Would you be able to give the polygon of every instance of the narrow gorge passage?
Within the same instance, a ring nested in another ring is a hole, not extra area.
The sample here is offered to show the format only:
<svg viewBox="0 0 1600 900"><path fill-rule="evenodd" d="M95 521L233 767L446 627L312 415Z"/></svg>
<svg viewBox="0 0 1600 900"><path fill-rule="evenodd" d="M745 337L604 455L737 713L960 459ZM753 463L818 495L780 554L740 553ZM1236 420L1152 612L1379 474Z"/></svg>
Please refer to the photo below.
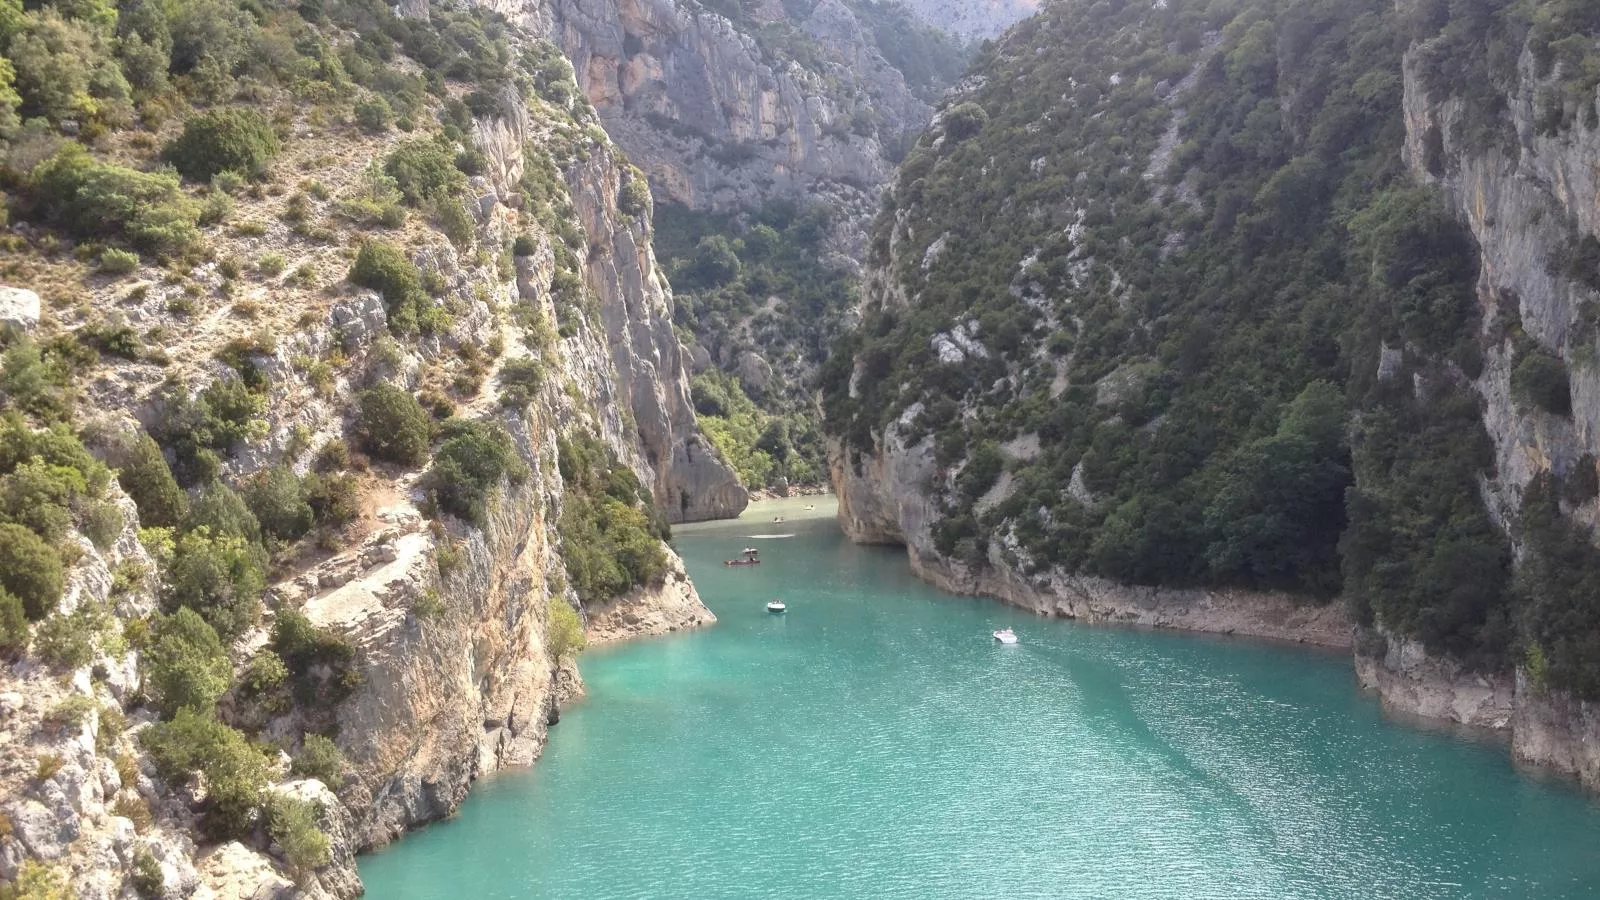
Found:
<svg viewBox="0 0 1600 900"><path fill-rule="evenodd" d="M706 631L591 650L583 658L589 696L565 712L539 765L483 782L458 815L360 861L369 897L382 900L464 897L940 897L1327 898L1590 897L1600 890L1600 810L1569 782L1520 774L1498 744L1388 721L1355 686L1347 656L1293 647L1039 619L990 601L944 595L913 579L901 552L852 545L840 535L829 504L806 514L806 499L758 504L739 521L679 528L676 542L718 623ZM763 566L728 570L720 562L748 544L762 548ZM1019 646L998 648L988 633L1009 625L1022 637ZM782 618L764 612L772 596L789 604Z"/></svg>

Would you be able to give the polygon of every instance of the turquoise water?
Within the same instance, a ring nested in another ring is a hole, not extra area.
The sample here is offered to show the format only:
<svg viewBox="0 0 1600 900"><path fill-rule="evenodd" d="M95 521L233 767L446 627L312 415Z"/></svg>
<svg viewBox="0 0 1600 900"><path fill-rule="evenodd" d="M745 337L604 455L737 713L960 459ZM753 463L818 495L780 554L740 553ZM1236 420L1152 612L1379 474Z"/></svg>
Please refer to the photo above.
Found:
<svg viewBox="0 0 1600 900"><path fill-rule="evenodd" d="M1345 657L1190 635L1094 627L1032 617L994 603L940 594L911 578L901 551L850 546L830 519L795 520L800 505L789 503L790 522L772 526L770 505L737 522L681 529L676 542L719 625L696 633L589 651L582 660L589 698L566 711L537 767L480 783L455 819L423 830L360 862L369 896L381 900L453 898L1334 898L1600 898L1600 808L1567 783L1517 773L1502 746L1394 725L1356 689ZM763 540L764 566L729 570L719 563L762 534L781 530L795 537ZM1013 625L1023 643L1003 649L989 633ZM762 605L775 595L790 603L786 617L769 616Z"/></svg>

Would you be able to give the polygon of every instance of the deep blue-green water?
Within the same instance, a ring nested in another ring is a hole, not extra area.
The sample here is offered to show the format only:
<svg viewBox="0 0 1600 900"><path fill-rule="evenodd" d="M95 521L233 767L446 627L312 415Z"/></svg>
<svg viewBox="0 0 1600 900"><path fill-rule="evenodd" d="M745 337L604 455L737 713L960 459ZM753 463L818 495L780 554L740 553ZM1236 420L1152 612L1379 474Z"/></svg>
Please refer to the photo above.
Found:
<svg viewBox="0 0 1600 900"><path fill-rule="evenodd" d="M800 504L790 502L788 523L772 526L770 504L736 522L680 529L676 541L705 600L722 621L706 631L585 652L582 662L589 698L565 712L539 765L480 783L453 821L429 827L360 862L369 897L385 900L449 898L1352 898L1600 898L1600 807L1567 783L1517 773L1502 746L1394 724L1356 689L1346 657L1190 635L1116 629L1037 619L991 602L943 595L912 579L901 551L850 546L829 518L796 521ZM729 570L719 562L757 540L766 564ZM1014 626L1023 643L1000 648L989 632ZM763 604L776 595L789 602L787 616L769 616ZM791 531L792 539L750 538Z"/></svg>

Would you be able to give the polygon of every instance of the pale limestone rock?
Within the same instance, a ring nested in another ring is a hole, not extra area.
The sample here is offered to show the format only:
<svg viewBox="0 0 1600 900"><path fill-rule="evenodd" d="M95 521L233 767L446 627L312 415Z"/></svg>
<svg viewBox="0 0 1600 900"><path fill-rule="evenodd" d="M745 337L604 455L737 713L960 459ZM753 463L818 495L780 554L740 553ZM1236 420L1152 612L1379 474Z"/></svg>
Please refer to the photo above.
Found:
<svg viewBox="0 0 1600 900"><path fill-rule="evenodd" d="M38 325L41 316L42 306L40 296L35 292L29 289L0 285L0 330L13 329L25 332L30 331Z"/></svg>

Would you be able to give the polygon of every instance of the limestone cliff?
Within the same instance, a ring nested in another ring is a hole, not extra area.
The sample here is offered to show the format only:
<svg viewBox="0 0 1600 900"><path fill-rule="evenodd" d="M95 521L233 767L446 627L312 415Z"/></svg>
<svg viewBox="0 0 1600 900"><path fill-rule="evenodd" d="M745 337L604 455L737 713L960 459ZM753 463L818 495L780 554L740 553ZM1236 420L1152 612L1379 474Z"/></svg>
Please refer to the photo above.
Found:
<svg viewBox="0 0 1600 900"><path fill-rule="evenodd" d="M1482 335L1487 363L1474 385L1483 402L1483 422L1496 450L1495 477L1484 482L1486 505L1521 552L1520 510L1529 484L1546 473L1558 480L1576 477L1600 455L1600 371L1595 362L1594 310L1600 291L1579 260L1582 245L1600 236L1600 132L1583 114L1553 128L1547 105L1562 72L1540 72L1531 43L1522 45L1509 86L1500 86L1495 138L1486 141L1480 128L1486 101L1429 84L1423 70L1438 59L1443 38L1414 45L1404 58L1405 160L1416 180L1439 185L1474 236L1480 261L1477 296L1485 317ZM1377 689L1386 706L1405 712L1510 731L1515 758L1578 776L1590 788L1600 788L1600 710L1559 691L1545 691L1520 670L1514 675L1471 672L1449 659L1432 656L1416 643L1377 637L1357 657L1362 683ZM1570 383L1571 415L1552 414L1515 399L1512 384L1516 340L1525 337L1563 360ZM1589 497L1566 505L1564 513L1591 530L1597 522L1597 502Z"/></svg>
<svg viewBox="0 0 1600 900"><path fill-rule="evenodd" d="M707 209L749 208L778 197L804 198L823 185L874 191L893 170L889 157L923 127L931 109L907 87L905 77L885 60L848 6L838 0L822 0L803 16L791 17L782 4L765 4L754 20L737 23L700 4L667 0L616 3L563 0L484 0L483 4L551 38L571 59L581 90L596 107L612 136L648 174L659 198Z"/></svg>
<svg viewBox="0 0 1600 900"><path fill-rule="evenodd" d="M276 213L283 200L265 192L241 197L237 217L271 224L210 232L218 260L197 265L182 285L140 265L125 279L92 280L95 304L18 320L39 339L83 329L112 306L164 346L104 367L84 391L85 434L133 429L132 413L154 429L170 413L172 390L249 377L259 386L249 432L220 458L220 475L240 485L268 470L307 472L315 460L354 445L359 393L381 382L431 396L459 420L495 422L508 436L513 464L489 488L481 519L443 515L426 465L352 462L359 509L345 526L279 553L265 597L267 614L228 649L240 669L263 651L276 619L295 611L351 650L335 701L256 703L242 686L222 698L221 716L261 740L290 750L310 731L334 733L345 764L331 783L290 776L288 755L275 750L263 804L282 793L314 803L329 850L315 870L296 872L262 820L245 838L209 845L197 830L205 783L169 784L155 771L137 735L157 717L141 705L139 653L124 639L165 593L163 563L145 551L135 505L112 489L122 525L106 549L78 534L59 618L81 608L110 610L91 641L92 659L46 665L36 647L0 674L0 783L4 788L0 879L14 879L42 863L87 898L126 896L158 870L162 897L355 896L362 890L352 856L454 811L476 778L537 759L561 703L582 689L575 664L552 638L552 606L574 606L590 617L597 641L713 623L672 550L663 545L666 573L588 611L568 577L559 523L576 487L560 471L558 441L585 432L630 470L671 522L734 516L748 501L744 488L697 431L680 347L671 326L671 295L652 257L648 198L624 211L635 175L574 91L505 90L495 110L480 110L458 152L476 151L484 160L462 203L472 233L451 240L415 214L386 234L417 268L446 324L426 335L397 341L385 297L343 280L358 237L338 205L402 139L295 118L282 170L316 172L317 195L297 194L298 219L320 224L326 237L303 242ZM536 163L554 173L539 210L530 209L525 177ZM242 280L236 259L278 255L273 275ZM40 283L79 272L71 260L33 262ZM126 706L134 723L125 733L110 725ZM250 321L254 337L239 339L237 321ZM534 48L531 36L513 34L514 47Z"/></svg>

